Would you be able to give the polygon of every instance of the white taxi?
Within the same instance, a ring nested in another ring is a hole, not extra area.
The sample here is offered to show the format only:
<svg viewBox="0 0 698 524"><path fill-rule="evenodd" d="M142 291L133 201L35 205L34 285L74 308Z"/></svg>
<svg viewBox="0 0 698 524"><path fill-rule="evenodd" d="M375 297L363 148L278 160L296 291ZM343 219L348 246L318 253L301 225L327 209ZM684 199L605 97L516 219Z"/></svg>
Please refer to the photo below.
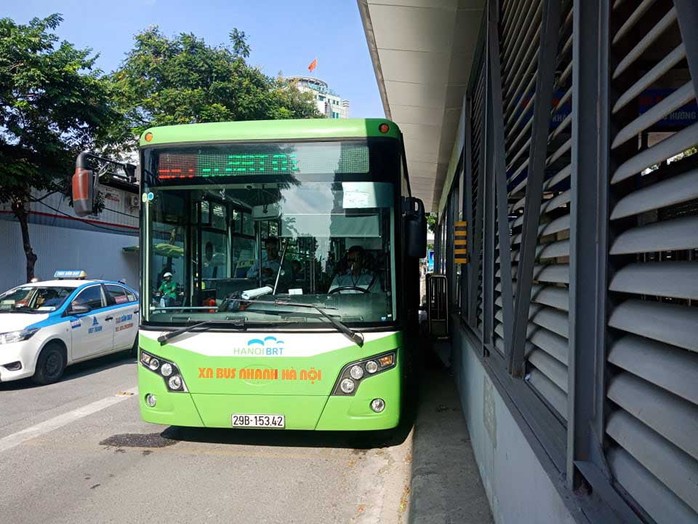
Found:
<svg viewBox="0 0 698 524"><path fill-rule="evenodd" d="M101 280L86 280L84 271L57 271L53 280L23 284L0 294L0 383L30 377L38 384L47 384L59 381L67 365L123 350L137 351L139 316L139 305L137 292L120 282Z"/></svg>

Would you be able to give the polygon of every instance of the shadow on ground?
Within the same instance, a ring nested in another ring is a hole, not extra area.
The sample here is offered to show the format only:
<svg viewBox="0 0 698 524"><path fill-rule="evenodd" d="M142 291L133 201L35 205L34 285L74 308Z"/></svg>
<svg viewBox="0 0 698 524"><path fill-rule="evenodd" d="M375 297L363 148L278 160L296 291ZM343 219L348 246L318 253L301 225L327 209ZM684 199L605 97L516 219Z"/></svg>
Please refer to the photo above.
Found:
<svg viewBox="0 0 698 524"><path fill-rule="evenodd" d="M135 366L136 362L135 357L126 351L121 351L68 366L59 382L68 382L88 375L95 374L108 369L124 366ZM7 390L18 390L47 387L35 384L30 378L20 380L0 383L0 391Z"/></svg>
<svg viewBox="0 0 698 524"><path fill-rule="evenodd" d="M170 426L161 433L162 438L177 441L200 442L222 444L267 446L294 447L314 447L367 449L399 445L406 439L409 433L409 428L388 431L374 432L350 432L292 431L276 432L268 430L256 430L232 431L228 429L188 428Z"/></svg>

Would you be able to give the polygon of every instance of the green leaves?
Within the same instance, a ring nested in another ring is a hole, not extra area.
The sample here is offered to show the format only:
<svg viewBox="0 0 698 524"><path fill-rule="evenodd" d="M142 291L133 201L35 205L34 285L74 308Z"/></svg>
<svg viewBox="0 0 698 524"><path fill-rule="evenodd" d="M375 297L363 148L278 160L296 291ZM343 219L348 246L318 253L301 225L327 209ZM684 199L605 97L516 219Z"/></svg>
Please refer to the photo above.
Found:
<svg viewBox="0 0 698 524"><path fill-rule="evenodd" d="M244 32L234 29L229 34L231 47L211 47L194 34L181 34L171 39L162 35L156 26L136 35L134 45L119 70L106 77L95 66L96 57L90 49L77 49L72 43L60 42L54 31L64 19L57 13L42 19L36 18L23 26L7 18L0 19L0 202L9 202L20 223L27 260L27 279L31 278L36 255L32 252L27 224L28 205L33 190L67 192L76 157L82 151L99 149L105 155L133 149L141 132L150 126L159 125L238 120L319 117L312 98L280 79L273 80L245 62L251 51Z"/></svg>
<svg viewBox="0 0 698 524"><path fill-rule="evenodd" d="M94 68L95 57L91 56L91 51L78 49L68 42L61 42L52 31L63 21L60 15L54 14L43 19L35 18L26 25L20 25L7 18L0 19L0 131L0 188L0 201L24 200L33 188L40 190L54 190L66 181L73 169L75 155L81 150L97 145L104 129L120 118L111 106L108 84Z"/></svg>
<svg viewBox="0 0 698 524"><path fill-rule="evenodd" d="M136 35L134 48L129 52L121 68L111 75L115 90L117 105L126 116L135 135L140 135L148 126L240 120L320 117L310 96L301 96L297 89L280 80L274 80L245 62L251 51L244 32L234 29L230 32L231 48L223 46L211 47L195 35L183 33L171 39L161 34L157 27L152 27Z"/></svg>
<svg viewBox="0 0 698 524"><path fill-rule="evenodd" d="M103 151L126 149L135 145L137 136L148 126L238 120L320 117L310 95L303 94L280 78L274 80L245 62L251 51L244 32L234 29L230 32L230 46L211 47L196 35L184 33L172 38L165 37L156 26L135 35L134 45L119 70L106 77L95 66L96 57L90 49L78 49L67 41L60 42L54 31L63 20L58 13L42 19L36 18L25 25L17 24L8 18L0 19L0 193L0 202L26 198L31 189L52 190L68 182L75 156L82 150L103 146Z"/></svg>

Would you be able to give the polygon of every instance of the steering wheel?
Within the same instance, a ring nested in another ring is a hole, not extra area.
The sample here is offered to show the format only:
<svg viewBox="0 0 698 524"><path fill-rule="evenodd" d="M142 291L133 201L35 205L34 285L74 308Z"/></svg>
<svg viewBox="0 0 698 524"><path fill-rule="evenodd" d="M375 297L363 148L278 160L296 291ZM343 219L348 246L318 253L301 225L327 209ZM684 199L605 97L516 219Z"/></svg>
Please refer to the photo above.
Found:
<svg viewBox="0 0 698 524"><path fill-rule="evenodd" d="M341 286L333 289L328 292L330 295L343 292L344 291L358 291L364 294L369 292L370 291L366 288L355 286Z"/></svg>

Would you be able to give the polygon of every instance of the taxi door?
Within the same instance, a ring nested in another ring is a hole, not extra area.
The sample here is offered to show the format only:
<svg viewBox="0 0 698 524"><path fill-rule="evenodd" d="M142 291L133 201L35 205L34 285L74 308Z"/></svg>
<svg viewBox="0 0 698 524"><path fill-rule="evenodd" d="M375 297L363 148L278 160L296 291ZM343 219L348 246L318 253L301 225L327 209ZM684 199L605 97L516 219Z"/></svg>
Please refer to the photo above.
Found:
<svg viewBox="0 0 698 524"><path fill-rule="evenodd" d="M73 361L81 360L105 353L112 349L114 336L114 322L115 312L109 309L105 309L106 303L100 284L97 283L82 290L71 303L88 307L90 311L86 313L77 315L70 315L72 344L71 353Z"/></svg>
<svg viewBox="0 0 698 524"><path fill-rule="evenodd" d="M117 284L104 284L108 305L113 313L113 317L112 328L114 332L113 350L117 351L131 348L138 334L139 318L139 304L137 296L132 292L126 288Z"/></svg>

